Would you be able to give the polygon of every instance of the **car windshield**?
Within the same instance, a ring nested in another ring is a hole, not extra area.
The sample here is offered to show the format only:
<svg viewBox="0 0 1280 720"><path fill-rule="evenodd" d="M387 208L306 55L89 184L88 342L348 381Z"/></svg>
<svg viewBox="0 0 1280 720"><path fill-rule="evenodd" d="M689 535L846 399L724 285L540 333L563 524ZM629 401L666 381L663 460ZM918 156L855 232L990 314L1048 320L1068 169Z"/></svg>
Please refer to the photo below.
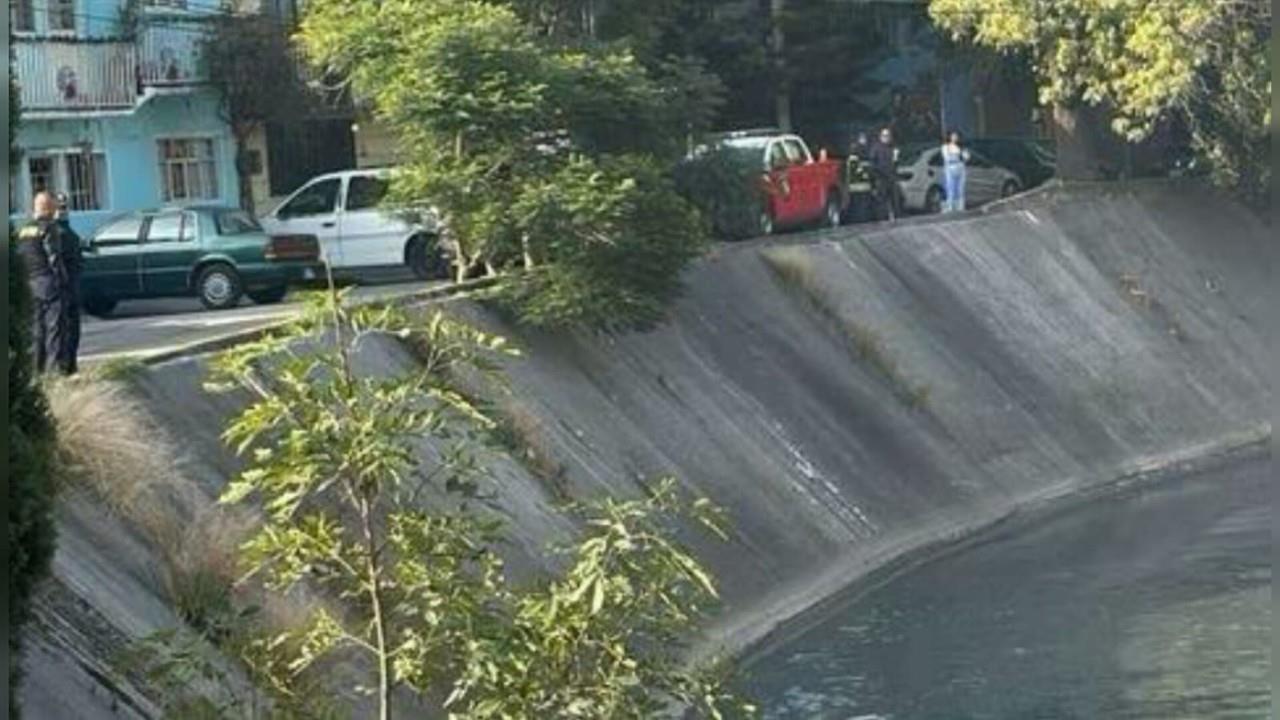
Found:
<svg viewBox="0 0 1280 720"><path fill-rule="evenodd" d="M261 228L256 219L243 210L220 210L215 212L215 221L219 235L236 235L260 232Z"/></svg>

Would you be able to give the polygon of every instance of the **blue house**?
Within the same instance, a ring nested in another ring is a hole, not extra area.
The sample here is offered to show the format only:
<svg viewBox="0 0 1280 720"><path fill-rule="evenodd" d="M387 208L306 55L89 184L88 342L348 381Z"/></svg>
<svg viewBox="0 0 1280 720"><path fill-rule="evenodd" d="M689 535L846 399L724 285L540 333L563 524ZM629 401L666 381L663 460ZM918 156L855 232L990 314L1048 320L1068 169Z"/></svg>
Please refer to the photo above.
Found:
<svg viewBox="0 0 1280 720"><path fill-rule="evenodd" d="M217 93L204 82L200 42L210 17L221 10L218 0L10 0L15 75L20 86L22 111L18 143L24 156L10 180L11 210L21 216L29 211L31 195L44 189L68 194L72 224L85 234L116 213L183 203L237 203L238 193L234 141L219 114Z"/></svg>

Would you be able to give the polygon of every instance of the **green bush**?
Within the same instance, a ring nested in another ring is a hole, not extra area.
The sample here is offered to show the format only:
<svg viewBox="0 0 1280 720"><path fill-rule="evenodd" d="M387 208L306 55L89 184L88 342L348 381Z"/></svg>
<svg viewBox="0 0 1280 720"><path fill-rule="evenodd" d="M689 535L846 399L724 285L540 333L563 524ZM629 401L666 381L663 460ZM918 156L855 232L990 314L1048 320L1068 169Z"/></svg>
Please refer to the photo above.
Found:
<svg viewBox="0 0 1280 720"><path fill-rule="evenodd" d="M710 224L716 234L722 238L734 240L748 238L760 233L759 218L763 200L758 183L760 167L753 157L721 148L717 148L685 161L675 169L675 180L679 193L696 207Z"/></svg>
<svg viewBox="0 0 1280 720"><path fill-rule="evenodd" d="M681 291L680 275L684 267L702 252L706 232L693 207L679 197L656 163L635 155L596 159L578 158L544 180L525 187L510 208L521 232L546 240L530 249L532 262L501 286L497 296L520 321L534 326L579 325L605 329L648 327L661 319L668 305Z"/></svg>
<svg viewBox="0 0 1280 720"><path fill-rule="evenodd" d="M53 489L51 466L54 428L49 416L46 401L35 376L31 355L31 303L21 260L11 237L9 245L9 266L7 306L9 321L8 344L8 406L9 528L7 561L9 570L9 717L18 718L17 690L20 679L21 628L29 618L31 597L37 583L47 574L55 543L55 530L52 517Z"/></svg>

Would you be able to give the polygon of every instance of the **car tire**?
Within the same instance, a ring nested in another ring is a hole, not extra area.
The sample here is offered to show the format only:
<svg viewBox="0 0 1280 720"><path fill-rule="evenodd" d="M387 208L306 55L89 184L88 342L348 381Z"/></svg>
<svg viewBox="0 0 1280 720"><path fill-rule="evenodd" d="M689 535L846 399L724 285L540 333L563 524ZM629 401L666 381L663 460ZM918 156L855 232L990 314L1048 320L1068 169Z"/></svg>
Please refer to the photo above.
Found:
<svg viewBox="0 0 1280 720"><path fill-rule="evenodd" d="M198 297L207 310L220 310L232 308L238 305L243 293L242 284L238 274L231 266L224 263L215 263L204 267L199 273L195 285Z"/></svg>
<svg viewBox="0 0 1280 720"><path fill-rule="evenodd" d="M101 318L109 317L112 313L118 304L116 300L94 296L90 296L85 298L82 303L82 307L85 313L91 316Z"/></svg>
<svg viewBox="0 0 1280 720"><path fill-rule="evenodd" d="M283 285L247 292L248 297L256 304L267 305L279 303L287 296L288 291L288 287L284 285Z"/></svg>
<svg viewBox="0 0 1280 720"><path fill-rule="evenodd" d="M406 263L417 278L422 280L447 279L451 275L448 261L435 238L428 236L419 235L411 238L406 248Z"/></svg>
<svg viewBox="0 0 1280 720"><path fill-rule="evenodd" d="M1021 190L1020 184L1015 180L1007 180L1001 188L1001 198L1007 198L1017 193Z"/></svg>
<svg viewBox="0 0 1280 720"><path fill-rule="evenodd" d="M824 209L823 226L832 229L841 227L843 213L840 204L839 194L833 191L828 193L826 204Z"/></svg>
<svg viewBox="0 0 1280 720"><path fill-rule="evenodd" d="M928 214L936 214L941 213L944 194L942 188L937 186L933 186L927 191L924 204L924 212Z"/></svg>

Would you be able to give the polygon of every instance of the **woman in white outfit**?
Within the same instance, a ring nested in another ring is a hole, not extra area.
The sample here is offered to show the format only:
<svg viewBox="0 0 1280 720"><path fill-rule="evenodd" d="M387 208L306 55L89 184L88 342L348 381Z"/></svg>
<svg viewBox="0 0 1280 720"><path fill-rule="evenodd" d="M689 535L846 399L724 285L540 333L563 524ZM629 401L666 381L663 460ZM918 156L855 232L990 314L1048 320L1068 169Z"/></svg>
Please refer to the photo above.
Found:
<svg viewBox="0 0 1280 720"><path fill-rule="evenodd" d="M956 212L965 210L965 186L967 179L966 165L970 157L970 153L961 146L961 137L958 131L952 130L941 149L944 173L944 191L945 195L942 207L943 212Z"/></svg>

